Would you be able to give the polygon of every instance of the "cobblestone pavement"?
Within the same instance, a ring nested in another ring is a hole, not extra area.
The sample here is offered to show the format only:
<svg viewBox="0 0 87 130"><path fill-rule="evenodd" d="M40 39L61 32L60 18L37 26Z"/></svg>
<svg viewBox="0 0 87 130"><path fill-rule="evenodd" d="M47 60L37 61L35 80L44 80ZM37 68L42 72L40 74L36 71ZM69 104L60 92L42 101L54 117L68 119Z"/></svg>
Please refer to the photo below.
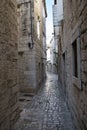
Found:
<svg viewBox="0 0 87 130"><path fill-rule="evenodd" d="M21 111L21 116L19 120L16 125L15 130L75 130L74 125L73 125L70 113L65 102L63 93L59 85L58 84L58 80L57 75L51 74L47 74L47 79L45 83L40 90L37 95L34 96L31 101L26 103L22 112Z"/></svg>

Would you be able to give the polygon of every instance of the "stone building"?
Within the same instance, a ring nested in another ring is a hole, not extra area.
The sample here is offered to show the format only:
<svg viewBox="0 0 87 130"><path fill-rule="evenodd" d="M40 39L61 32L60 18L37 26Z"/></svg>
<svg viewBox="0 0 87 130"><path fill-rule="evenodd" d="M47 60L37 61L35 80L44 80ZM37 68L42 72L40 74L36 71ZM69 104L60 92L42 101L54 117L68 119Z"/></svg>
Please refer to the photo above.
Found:
<svg viewBox="0 0 87 130"><path fill-rule="evenodd" d="M0 130L13 130L14 125L19 116L18 96L18 79L17 62L18 57L17 52L17 38L18 40L17 33L17 14L16 10L17 8L16 1L14 0L4 0L0 2Z"/></svg>
<svg viewBox="0 0 87 130"><path fill-rule="evenodd" d="M45 0L17 0L18 4L18 21L19 39L18 49L19 57L19 81L20 91L24 93L29 92L33 93L37 91L40 86L41 81L43 80L46 75L45 72L46 54L45 49L46 51L46 32L45 23L47 15L46 9L46 5Z"/></svg>
<svg viewBox="0 0 87 130"><path fill-rule="evenodd" d="M72 116L74 120L77 130L87 130L87 1L85 0L72 0L74 1L68 0L64 0L64 20L60 28L60 32L58 46L59 54L58 52L59 62L59 79L61 82L63 87L66 94L66 99L70 109L72 113Z"/></svg>
<svg viewBox="0 0 87 130"><path fill-rule="evenodd" d="M53 63L54 61L53 65L54 63L53 70L56 74L58 71L58 59L57 61L58 57L58 42L59 36L58 38L59 34L59 29L63 20L63 0L54 0L54 3L52 7L53 11L52 9L53 15L53 23L54 37L54 41L53 45L54 43L53 47L54 45L53 50L53 56L54 54L53 58L54 60Z"/></svg>
<svg viewBox="0 0 87 130"><path fill-rule="evenodd" d="M57 65L58 61L57 63L58 59L58 52L56 51L55 40L54 42L54 37L53 35L48 46L47 51L47 71L57 74L57 66L58 64Z"/></svg>

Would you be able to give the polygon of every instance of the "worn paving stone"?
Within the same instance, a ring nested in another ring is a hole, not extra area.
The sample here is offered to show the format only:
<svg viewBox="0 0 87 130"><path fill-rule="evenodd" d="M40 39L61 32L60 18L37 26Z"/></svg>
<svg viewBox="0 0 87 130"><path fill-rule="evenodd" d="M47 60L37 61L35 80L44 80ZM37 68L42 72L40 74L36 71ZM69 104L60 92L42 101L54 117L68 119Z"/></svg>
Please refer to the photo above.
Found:
<svg viewBox="0 0 87 130"><path fill-rule="evenodd" d="M19 120L15 126L15 130L75 130L75 128L72 120L71 115L68 109L65 101L63 92L60 86L59 84L58 86L58 79L57 75L51 74L47 74L47 78L46 81L37 94L37 96L36 94L28 104L28 101L24 107L23 112L22 110L20 118Z"/></svg>

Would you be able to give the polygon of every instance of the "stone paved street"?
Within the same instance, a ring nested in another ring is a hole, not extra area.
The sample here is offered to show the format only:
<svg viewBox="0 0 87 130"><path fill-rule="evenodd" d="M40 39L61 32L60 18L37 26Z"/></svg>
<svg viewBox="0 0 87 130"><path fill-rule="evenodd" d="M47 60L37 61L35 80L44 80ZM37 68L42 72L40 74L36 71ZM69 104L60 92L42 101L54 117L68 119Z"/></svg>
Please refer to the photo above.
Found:
<svg viewBox="0 0 87 130"><path fill-rule="evenodd" d="M58 84L58 80L57 75L51 74L47 74L47 79L45 83L39 91L38 94L33 97L31 101L27 102L26 103L22 112L21 111L21 116L15 127L15 130L75 130L74 125L73 125L70 113L65 102L63 92L61 90L60 86Z"/></svg>

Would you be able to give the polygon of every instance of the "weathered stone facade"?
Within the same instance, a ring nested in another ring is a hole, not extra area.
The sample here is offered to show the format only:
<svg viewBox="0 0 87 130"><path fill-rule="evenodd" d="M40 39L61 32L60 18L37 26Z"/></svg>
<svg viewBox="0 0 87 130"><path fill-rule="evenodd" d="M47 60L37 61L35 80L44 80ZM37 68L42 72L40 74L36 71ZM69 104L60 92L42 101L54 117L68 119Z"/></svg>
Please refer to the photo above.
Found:
<svg viewBox="0 0 87 130"><path fill-rule="evenodd" d="M18 42L17 39L17 15L16 11L17 7L16 2L15 0L4 0L0 2L0 130L13 130L13 128L14 124L19 116L18 96L18 79L17 62L17 42Z"/></svg>
<svg viewBox="0 0 87 130"><path fill-rule="evenodd" d="M50 41L49 46L48 44L47 55L47 71L52 72L52 73L57 74L58 72L57 73L58 63L58 51L56 50L56 46L58 50L58 48L55 44L55 41L54 36L53 36Z"/></svg>
<svg viewBox="0 0 87 130"><path fill-rule="evenodd" d="M45 26L46 8L45 1L39 0L40 1L35 0L29 1L31 0L18 0L18 13L19 37L19 43L18 47L19 55L19 81L20 91L25 92L23 93L30 92L36 92L36 91L40 86L40 84L43 78L44 72L42 75L43 70L45 70L43 59L47 58L43 56L45 49L42 48L44 48L46 44L45 40L46 38L45 34L46 34ZM44 15L43 17L43 13L44 11ZM44 46L43 44L44 42Z"/></svg>
<svg viewBox="0 0 87 130"><path fill-rule="evenodd" d="M77 130L86 130L87 128L87 1L85 0L74 0L72 1L68 0L64 0L64 20L62 25L60 29L59 44L58 42L59 56L58 54L59 60L59 78L62 83L63 86L66 93L66 99L70 108Z"/></svg>
<svg viewBox="0 0 87 130"><path fill-rule="evenodd" d="M58 43L59 37L58 39L59 33L59 29L63 20L63 0L54 0L54 3L52 7L53 9L52 13L53 11L53 23L54 37L54 46L53 50L54 56L54 62L53 65L54 63L53 67L53 71L56 73L58 73L58 59L57 61L58 57Z"/></svg>

